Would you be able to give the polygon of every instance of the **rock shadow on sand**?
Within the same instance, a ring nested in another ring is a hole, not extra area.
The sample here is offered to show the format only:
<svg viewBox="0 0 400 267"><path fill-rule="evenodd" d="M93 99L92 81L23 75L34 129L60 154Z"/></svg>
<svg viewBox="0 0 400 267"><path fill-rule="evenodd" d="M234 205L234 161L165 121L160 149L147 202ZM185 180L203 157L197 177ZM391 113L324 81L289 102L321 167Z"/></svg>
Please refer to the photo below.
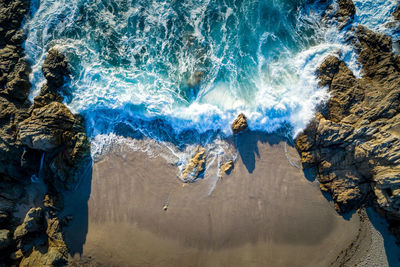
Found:
<svg viewBox="0 0 400 267"><path fill-rule="evenodd" d="M267 143L271 146L279 144L280 142L284 142L288 143L286 138L277 134L266 134L265 132L257 131L252 131L248 130L240 133L234 136L234 145L238 152L241 160L250 174L253 173L256 166L256 160L260 158L260 153L258 147L259 142L263 143Z"/></svg>
<svg viewBox="0 0 400 267"><path fill-rule="evenodd" d="M91 194L92 172L93 163L91 158L88 158L82 166L80 170L81 174L81 180L73 191L64 192L64 199L65 207L63 211L65 216L72 216L72 220L67 225L64 229L65 239L66 244L70 255L73 256L76 254L82 255L83 251L83 245L85 244L88 231L88 202Z"/></svg>

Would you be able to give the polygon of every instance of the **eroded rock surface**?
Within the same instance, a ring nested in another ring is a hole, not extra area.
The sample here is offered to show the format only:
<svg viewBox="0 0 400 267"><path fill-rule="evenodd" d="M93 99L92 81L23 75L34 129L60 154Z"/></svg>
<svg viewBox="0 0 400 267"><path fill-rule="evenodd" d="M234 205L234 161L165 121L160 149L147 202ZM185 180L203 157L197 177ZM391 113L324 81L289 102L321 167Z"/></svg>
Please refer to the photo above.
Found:
<svg viewBox="0 0 400 267"><path fill-rule="evenodd" d="M327 23L329 24L333 22L337 23L338 29L341 30L343 29L351 23L354 19L354 17L356 13L356 9L352 0L337 0L335 3L338 5L331 4L327 9L323 18L323 23Z"/></svg>
<svg viewBox="0 0 400 267"><path fill-rule="evenodd" d="M194 156L192 158L189 163L183 171L182 173L182 177L185 182L193 182L200 177L203 173L205 169L205 163L206 159L205 148L197 146L195 150Z"/></svg>
<svg viewBox="0 0 400 267"><path fill-rule="evenodd" d="M59 89L60 87L64 85L64 81L66 77L69 73L67 62L64 55L55 49L50 49L48 54L42 66L42 70L43 74L47 81L47 84L49 88L55 91Z"/></svg>
<svg viewBox="0 0 400 267"><path fill-rule="evenodd" d="M18 0L13 1L5 0L1 0L0 3L0 95L12 99L17 102L22 103L26 100L30 88L29 75L30 69L29 65L23 57L23 51L22 44L24 40L24 35L23 31L19 29L27 11L29 10L29 5L30 1Z"/></svg>
<svg viewBox="0 0 400 267"><path fill-rule="evenodd" d="M350 23L353 20L356 13L356 10L353 2L351 1L353 0L339 0L337 1L339 8L336 14L336 16L340 24L339 28L340 27L343 27Z"/></svg>
<svg viewBox="0 0 400 267"><path fill-rule="evenodd" d="M28 211L22 224L17 227L14 232L14 239L18 240L22 239L28 235L40 231L43 224L43 222L42 222L44 218L43 212L41 208L33 208Z"/></svg>
<svg viewBox="0 0 400 267"><path fill-rule="evenodd" d="M248 127L247 120L246 116L242 113L240 114L239 114L237 118L233 121L232 126L232 130L234 134L237 134L241 132L246 130Z"/></svg>
<svg viewBox="0 0 400 267"><path fill-rule="evenodd" d="M340 212L345 212L358 208L369 200L373 200L378 209L394 224L400 219L400 58L392 52L392 42L390 37L372 31L362 26L358 26L355 30L354 43L359 52L358 60L362 65L362 79L357 79L343 61L333 56L328 56L318 70L318 76L321 86L328 86L331 97L326 107L321 109L303 133L299 135L296 141L296 147L301 153L301 158L304 168L314 169L320 182L321 190L329 192L332 196L336 204L336 209Z"/></svg>
<svg viewBox="0 0 400 267"><path fill-rule="evenodd" d="M231 160L225 163L220 166L220 171L219 176L221 179L224 173L229 175L233 169L234 167L234 162Z"/></svg>
<svg viewBox="0 0 400 267"><path fill-rule="evenodd" d="M62 224L57 216L47 210L43 210L40 208L32 208L27 214L22 224L18 226L14 233L14 238L17 244L17 251L13 254L16 259L20 261L20 266L66 266L68 261L68 252L66 244L65 245L62 229Z"/></svg>
<svg viewBox="0 0 400 267"><path fill-rule="evenodd" d="M66 266L67 249L63 240L62 229L64 218L60 218L62 209L62 190L74 188L79 178L78 167L88 155L89 147L83 127L83 119L78 115L73 115L63 103L61 91L69 71L65 57L57 50L51 49L42 67L43 73L47 81L32 105L27 99L31 86L29 79L30 67L24 58L23 43L26 35L20 28L30 6L30 0L0 0L0 230L0 263L9 266ZM29 203L26 187L31 183L31 176L33 181L40 179L45 183L48 190L42 206L30 208L23 221L15 212L20 205Z"/></svg>
<svg viewBox="0 0 400 267"><path fill-rule="evenodd" d="M19 124L19 136L22 144L34 149L48 152L68 142L72 137L74 135L72 131L75 123L75 117L66 106L58 102L51 102L49 105L39 108L33 110L31 116Z"/></svg>

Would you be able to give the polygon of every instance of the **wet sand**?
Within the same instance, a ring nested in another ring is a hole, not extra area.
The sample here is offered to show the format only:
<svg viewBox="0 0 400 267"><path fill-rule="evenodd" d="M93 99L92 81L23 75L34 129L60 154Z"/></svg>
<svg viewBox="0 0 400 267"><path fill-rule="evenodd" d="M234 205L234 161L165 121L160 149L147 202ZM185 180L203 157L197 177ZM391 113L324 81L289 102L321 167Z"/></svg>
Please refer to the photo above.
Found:
<svg viewBox="0 0 400 267"><path fill-rule="evenodd" d="M80 252L85 259L90 258L89 263L107 266L330 266L342 250L350 245L357 237L361 221L356 213L346 219L336 213L331 202L324 198L315 182L307 180L302 171L289 163L287 153L293 162L299 162L297 151L278 138L271 137L265 138L249 133L236 140L239 156L230 175L224 175L221 180L206 173L205 178L195 183L183 184L177 177L177 168L160 157L150 158L144 153L121 149L108 153L101 161L94 163L87 209L87 225L80 226L84 239L79 241L83 244ZM73 221L70 230L78 228L77 219ZM168 204L168 210L163 210L164 204ZM74 238L69 238L70 243L74 243Z"/></svg>

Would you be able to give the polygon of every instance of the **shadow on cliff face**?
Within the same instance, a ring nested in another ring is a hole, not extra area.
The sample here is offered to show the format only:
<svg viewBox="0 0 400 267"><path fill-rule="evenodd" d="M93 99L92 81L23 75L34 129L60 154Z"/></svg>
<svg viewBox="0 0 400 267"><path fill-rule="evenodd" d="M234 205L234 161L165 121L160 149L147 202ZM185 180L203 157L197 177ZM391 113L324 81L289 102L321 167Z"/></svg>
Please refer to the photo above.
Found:
<svg viewBox="0 0 400 267"><path fill-rule="evenodd" d="M257 131L250 131L248 130L238 134L233 137L234 141L234 145L239 153L241 161L242 161L249 173L253 173L255 166L256 158L260 158L258 147L259 142L263 143L267 143L272 146L277 144L281 142L286 142L288 145L287 139L282 136L278 134L266 134L265 132Z"/></svg>
<svg viewBox="0 0 400 267"><path fill-rule="evenodd" d="M304 165L303 167L303 173L305 178L310 182L314 182L314 181L318 180L317 177L318 170L315 168L304 168ZM350 221L352 218L355 213L356 215L356 211L355 209L344 213L342 212L337 212L337 214L347 221ZM321 194L328 202L333 203L334 203L333 197L332 197L331 193L320 190Z"/></svg>
<svg viewBox="0 0 400 267"><path fill-rule="evenodd" d="M65 239L70 255L80 254L81 255L83 251L83 245L85 244L88 231L88 203L91 193L92 171L93 162L89 156L79 171L81 179L74 190L64 192L64 201L65 207L63 211L63 215L68 216L72 216L72 219L64 229Z"/></svg>

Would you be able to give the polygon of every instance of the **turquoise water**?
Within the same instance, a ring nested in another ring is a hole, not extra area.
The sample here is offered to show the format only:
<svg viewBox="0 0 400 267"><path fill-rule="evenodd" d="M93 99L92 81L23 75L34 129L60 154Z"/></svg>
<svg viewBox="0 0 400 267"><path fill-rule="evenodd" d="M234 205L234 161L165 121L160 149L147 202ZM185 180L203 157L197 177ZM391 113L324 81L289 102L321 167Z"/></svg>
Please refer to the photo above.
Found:
<svg viewBox="0 0 400 267"><path fill-rule="evenodd" d="M333 28L321 27L320 19L327 5L314 1L278 0L204 0L194 1L182 0L170 1L148 0L32 0L31 15L25 26L28 32L25 48L33 67L32 81L35 85L31 97L38 94L43 78L40 68L49 48L55 46L67 56L71 69L71 77L65 89L66 102L73 111L81 113L86 117L88 134L91 138L104 134L139 137L146 136L174 142L185 142L198 136L231 135L230 123L241 111L247 115L251 129L272 132L284 127L289 134L296 135L313 116L316 105L329 98L326 88L318 88L315 76L316 68L328 54L337 53L357 72L357 66L353 50L344 44L344 35ZM355 21L379 30L395 7L395 1L376 1L354 1L359 11Z"/></svg>

